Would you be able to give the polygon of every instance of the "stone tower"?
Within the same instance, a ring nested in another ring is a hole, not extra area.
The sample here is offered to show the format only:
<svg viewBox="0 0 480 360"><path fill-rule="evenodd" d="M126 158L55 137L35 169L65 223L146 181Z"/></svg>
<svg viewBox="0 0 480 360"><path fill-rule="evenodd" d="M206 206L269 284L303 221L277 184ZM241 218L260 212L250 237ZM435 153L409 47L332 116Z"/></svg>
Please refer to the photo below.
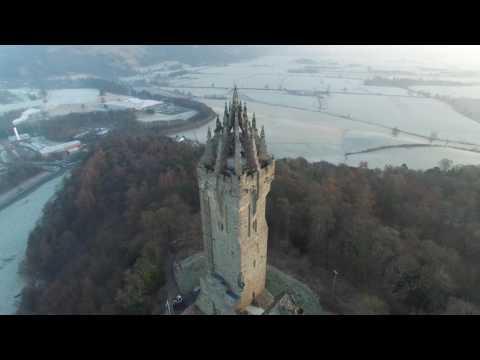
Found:
<svg viewBox="0 0 480 360"><path fill-rule="evenodd" d="M229 105L225 104L225 110L222 123L218 117L213 135L208 129L206 149L198 167L198 172L204 247L207 260L207 274L200 281L201 292L196 305L206 314L235 314L240 312L265 293L268 227L265 216L266 197L274 176L275 162L273 158L267 151L264 128L259 134L254 114L251 123L248 117L246 103L242 106L236 86L233 92L233 98Z"/></svg>

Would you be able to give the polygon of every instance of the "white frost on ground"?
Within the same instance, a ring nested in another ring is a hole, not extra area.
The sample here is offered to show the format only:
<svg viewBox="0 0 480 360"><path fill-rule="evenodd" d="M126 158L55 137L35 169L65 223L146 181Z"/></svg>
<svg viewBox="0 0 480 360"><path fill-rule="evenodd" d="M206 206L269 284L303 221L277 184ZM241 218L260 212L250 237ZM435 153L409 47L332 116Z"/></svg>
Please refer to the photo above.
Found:
<svg viewBox="0 0 480 360"><path fill-rule="evenodd" d="M408 90L401 88L394 87L372 86L363 85L356 88L350 90L354 91L363 92L371 94L381 94L396 95L400 95L404 96L409 95Z"/></svg>
<svg viewBox="0 0 480 360"><path fill-rule="evenodd" d="M38 89L26 88L17 88L15 89L7 89L8 91L12 93L16 96L22 101L30 101L29 96L29 95L33 95L37 97L39 96L39 91Z"/></svg>
<svg viewBox="0 0 480 360"><path fill-rule="evenodd" d="M42 104L41 100L35 100L31 101L29 100L27 101L17 102L9 104L4 104L0 105L0 114L16 110L19 110L33 107L37 107L41 105Z"/></svg>
<svg viewBox="0 0 480 360"><path fill-rule="evenodd" d="M10 104L0 105L0 113L16 110L36 107L43 108L48 111L62 105L71 104L80 104L98 102L99 91L96 89L91 89L86 88L82 89L65 89L49 90L47 96L47 103L44 104L42 100L27 100Z"/></svg>
<svg viewBox="0 0 480 360"><path fill-rule="evenodd" d="M310 161L327 161L337 164L345 162L345 153L364 150L372 147L413 143L426 143L426 140L401 134L397 137L393 137L390 130L341 118L331 116L320 112L301 110L249 101L248 106L249 114L255 110L258 126L265 126L269 148L276 158L289 157L303 157ZM389 125L401 127L402 121L410 125L409 130L424 131L428 136L434 128L427 125L438 125L445 135L478 140L474 133L480 131L480 126L471 120L461 116L439 102L427 99L396 98L391 101L386 97L357 96L355 104L349 104L347 94L330 97L329 103L338 96L343 97L342 101L334 104L335 110L344 113L348 111L360 118L373 120ZM356 166L364 159L373 167L383 167L389 164L406 164L411 168L425 169L436 166L441 159L450 158L457 164L480 164L480 155L470 152L439 148L428 149L396 149L348 157L348 164ZM197 129L184 131L175 134L202 142L206 140L207 126L214 127L214 121ZM219 114L224 112L224 100L201 100ZM442 116L445 124L437 124L431 114Z"/></svg>
<svg viewBox="0 0 480 360"><path fill-rule="evenodd" d="M408 136L404 135L395 137L391 134L387 132L383 133L379 132L350 130L345 133L343 140L344 141L343 148L346 152L354 152L383 146L387 146L407 144L425 144L429 141L416 137Z"/></svg>
<svg viewBox="0 0 480 360"><path fill-rule="evenodd" d="M358 166L361 161L366 161L369 168L378 168L383 169L386 165L399 166L405 163L410 169L421 170L429 169L439 165L440 160L447 158L453 161L454 165L468 165L466 164L480 165L480 154L466 151L446 148L395 148L391 149L387 149L377 152L366 153L349 156L346 164L352 166Z"/></svg>
<svg viewBox="0 0 480 360"><path fill-rule="evenodd" d="M41 216L43 207L52 196L57 188L62 182L64 176L60 176L46 183L31 193L4 209L0 211L0 314L12 314L16 312L18 298L15 298L22 290L24 283L18 272L20 263L23 261L27 245L28 237L30 233Z"/></svg>
<svg viewBox="0 0 480 360"><path fill-rule="evenodd" d="M194 110L193 110L175 114L163 114L159 113L151 114L143 114L137 117L138 121L143 122L169 121L176 120L187 120L196 115L198 113Z"/></svg>
<svg viewBox="0 0 480 360"><path fill-rule="evenodd" d="M310 96L301 96L286 94L282 92L278 91L245 90L241 92L240 97L248 103L250 99L260 102L265 103L272 105L287 106L309 110L313 110L314 111L319 109L319 103L316 97ZM255 111L254 107L251 111Z"/></svg>
<svg viewBox="0 0 480 360"><path fill-rule="evenodd" d="M454 111L449 105L434 99L353 95L334 95L327 100L328 110L335 113L349 114L353 117L378 123L391 127L397 127L402 130L422 134L429 136L433 131L438 133L439 138L448 138L449 140L468 141L475 143L480 143L480 124Z"/></svg>
<svg viewBox="0 0 480 360"><path fill-rule="evenodd" d="M412 86L412 90L420 91L424 91L429 93L433 95L450 96L450 97L459 98L463 97L467 98L480 99L480 86L475 86L470 86Z"/></svg>
<svg viewBox="0 0 480 360"><path fill-rule="evenodd" d="M117 99L106 102L106 105L111 106L119 107L127 109L142 110L146 108L164 103L161 101L141 99L132 97L124 97L114 96L119 99Z"/></svg>
<svg viewBox="0 0 480 360"><path fill-rule="evenodd" d="M171 96L175 96L179 94L174 92L177 91L181 94L186 94L190 93L194 96L198 97L213 96L226 96L227 98L231 97L230 91L223 88L210 87L206 88L190 88L172 87L164 88L159 91L155 89L152 93L159 93L160 95Z"/></svg>
<svg viewBox="0 0 480 360"><path fill-rule="evenodd" d="M84 89L61 89L48 91L47 100L46 104L42 100L28 101L23 101L12 104L0 105L0 113L15 110L25 109L19 118L15 119L13 123L18 125L33 118L40 120L49 118L44 118L37 115L42 111L46 111L49 117L61 116L73 113L83 113L99 111L105 111L103 100L109 109L132 109L140 111L153 106L162 104L162 101L143 99L127 96L107 93L102 97L99 96L99 91L96 89L82 88ZM193 116L191 112L174 117L166 115L160 120L164 121L187 118ZM24 93L32 90L24 89Z"/></svg>
<svg viewBox="0 0 480 360"><path fill-rule="evenodd" d="M47 96L48 100L47 105L47 109L60 105L67 104L82 104L87 103L98 102L99 94L99 90L95 89L83 88L78 89L67 89L49 90Z"/></svg>

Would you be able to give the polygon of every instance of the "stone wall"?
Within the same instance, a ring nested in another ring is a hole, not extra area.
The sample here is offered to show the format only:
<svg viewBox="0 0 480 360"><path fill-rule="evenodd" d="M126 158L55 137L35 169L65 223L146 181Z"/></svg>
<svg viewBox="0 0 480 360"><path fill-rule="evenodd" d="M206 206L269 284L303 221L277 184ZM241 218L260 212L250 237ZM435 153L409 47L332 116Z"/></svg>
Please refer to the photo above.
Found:
<svg viewBox="0 0 480 360"><path fill-rule="evenodd" d="M218 175L201 167L198 169L204 243L204 247L209 271L219 274L228 283L228 288L240 298L236 306L241 309L250 304L255 296L261 294L265 287L266 275L268 229L265 216L266 199L274 173L275 163L249 175L231 176ZM215 299L220 302L225 299Z"/></svg>
<svg viewBox="0 0 480 360"><path fill-rule="evenodd" d="M253 176L246 176L244 181L242 181L242 198L240 210L240 216L241 236L239 240L241 244L241 271L243 275L245 286L239 308L243 308L251 303L255 297L261 294L265 287L266 276L267 256L268 225L265 218L266 198L269 191L274 172L274 161L271 165L253 174Z"/></svg>

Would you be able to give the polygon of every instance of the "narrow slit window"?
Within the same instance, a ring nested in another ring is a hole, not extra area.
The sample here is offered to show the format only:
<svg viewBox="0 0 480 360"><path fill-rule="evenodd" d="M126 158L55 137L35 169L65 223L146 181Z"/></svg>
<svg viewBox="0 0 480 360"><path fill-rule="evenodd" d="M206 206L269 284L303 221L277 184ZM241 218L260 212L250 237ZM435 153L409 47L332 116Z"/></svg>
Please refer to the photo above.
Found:
<svg viewBox="0 0 480 360"><path fill-rule="evenodd" d="M248 210L248 237L250 237L251 231L251 206L249 203Z"/></svg>
<svg viewBox="0 0 480 360"><path fill-rule="evenodd" d="M228 219L227 206L225 203L224 214L225 220L224 218L225 226L225 230L228 234Z"/></svg>

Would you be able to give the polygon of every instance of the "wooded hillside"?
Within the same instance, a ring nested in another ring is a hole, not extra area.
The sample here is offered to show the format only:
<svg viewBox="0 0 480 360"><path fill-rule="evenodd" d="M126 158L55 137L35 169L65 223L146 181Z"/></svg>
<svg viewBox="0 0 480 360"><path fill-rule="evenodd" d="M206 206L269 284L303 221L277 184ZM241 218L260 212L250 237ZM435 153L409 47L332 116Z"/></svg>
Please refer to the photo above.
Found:
<svg viewBox="0 0 480 360"><path fill-rule="evenodd" d="M324 162L312 164L303 159L277 160L277 172L268 201L267 218L269 225L269 263L283 263L282 269L302 280L318 291L322 305L329 310L345 313L477 313L480 303L480 168L471 166L415 171L405 167L387 168L383 171L332 165ZM117 136L104 140L82 166L75 170L57 197L46 209L42 221L32 233L29 241L25 269L30 281L23 294L20 313L162 313L164 301L164 262L168 244L174 243L177 251L199 251L202 246L197 183L195 167L204 148L153 136ZM331 274L334 269L339 273L338 297L330 297ZM342 290L341 283L350 285L350 294Z"/></svg>

